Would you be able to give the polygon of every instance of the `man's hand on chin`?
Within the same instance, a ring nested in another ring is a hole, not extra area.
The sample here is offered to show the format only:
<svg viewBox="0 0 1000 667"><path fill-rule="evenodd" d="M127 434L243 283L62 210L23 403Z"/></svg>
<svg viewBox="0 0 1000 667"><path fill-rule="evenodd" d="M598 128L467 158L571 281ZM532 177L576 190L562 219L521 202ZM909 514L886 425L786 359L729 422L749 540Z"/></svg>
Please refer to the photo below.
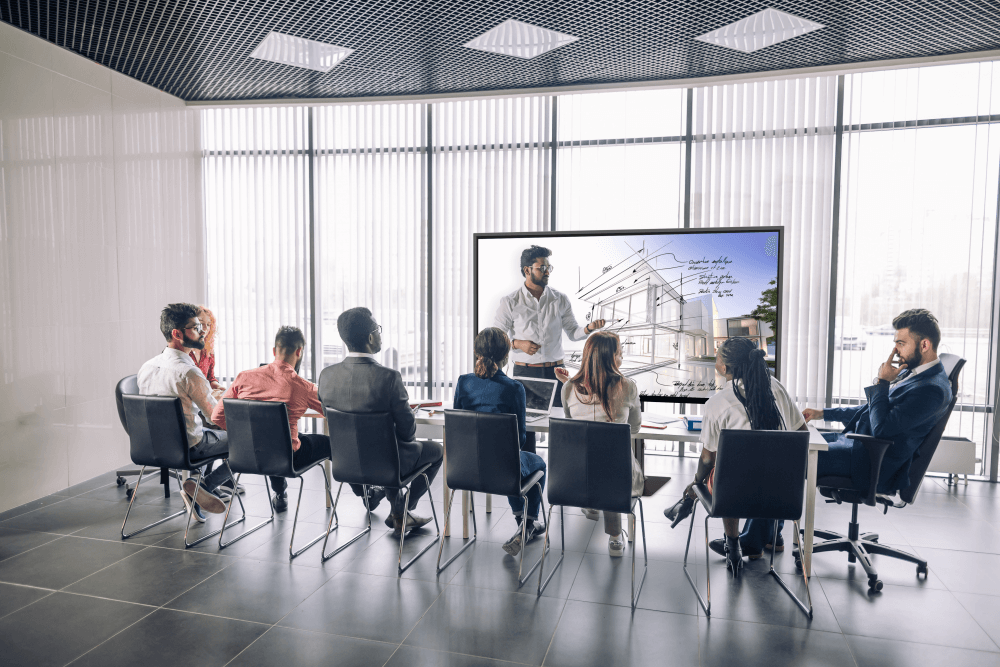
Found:
<svg viewBox="0 0 1000 667"><path fill-rule="evenodd" d="M877 379L893 382L903 370L907 368L906 363L900 363L898 367L893 365L893 362L900 358L896 349L894 347L886 362L881 365L878 372Z"/></svg>

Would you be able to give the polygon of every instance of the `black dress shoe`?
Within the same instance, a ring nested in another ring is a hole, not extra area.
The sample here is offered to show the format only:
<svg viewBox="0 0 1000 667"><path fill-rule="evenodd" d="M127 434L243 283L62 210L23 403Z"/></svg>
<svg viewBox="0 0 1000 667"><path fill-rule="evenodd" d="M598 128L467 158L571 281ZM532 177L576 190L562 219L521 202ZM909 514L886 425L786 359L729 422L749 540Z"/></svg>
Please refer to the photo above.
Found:
<svg viewBox="0 0 1000 667"><path fill-rule="evenodd" d="M709 541L709 548L714 552L724 557L726 556L725 543L726 542L725 538L720 538Z"/></svg>
<svg viewBox="0 0 1000 667"><path fill-rule="evenodd" d="M694 504L694 500L686 496L672 506L664 510L664 516L671 521L671 528L674 528L691 514Z"/></svg>
<svg viewBox="0 0 1000 667"><path fill-rule="evenodd" d="M370 486L366 487L367 497L367 506L369 511L374 511L381 501L387 496L384 488L380 486Z"/></svg>
<svg viewBox="0 0 1000 667"><path fill-rule="evenodd" d="M275 494L271 502L273 508L275 512L280 513L287 511L288 505L287 498L285 493L280 494Z"/></svg>

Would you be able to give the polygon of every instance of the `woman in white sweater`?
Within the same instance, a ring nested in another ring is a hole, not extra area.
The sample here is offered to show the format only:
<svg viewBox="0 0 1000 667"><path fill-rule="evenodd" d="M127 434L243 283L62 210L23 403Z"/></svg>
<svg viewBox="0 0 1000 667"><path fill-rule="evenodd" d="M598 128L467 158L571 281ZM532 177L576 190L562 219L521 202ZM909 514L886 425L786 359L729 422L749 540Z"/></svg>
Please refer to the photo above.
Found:
<svg viewBox="0 0 1000 667"><path fill-rule="evenodd" d="M565 416L569 418L616 423L629 423L632 434L640 430L641 414L637 387L633 381L621 374L622 350L619 337L611 332L601 331L593 334L588 338L583 351L580 371L573 378L564 368L556 368L557 377L565 383L561 395ZM621 514L604 512L604 530L609 536L609 554L619 558L624 552L626 542L622 539ZM632 451L632 494L637 497L643 493L644 480L640 466ZM600 512L590 509L583 509L583 513L589 518L596 521Z"/></svg>

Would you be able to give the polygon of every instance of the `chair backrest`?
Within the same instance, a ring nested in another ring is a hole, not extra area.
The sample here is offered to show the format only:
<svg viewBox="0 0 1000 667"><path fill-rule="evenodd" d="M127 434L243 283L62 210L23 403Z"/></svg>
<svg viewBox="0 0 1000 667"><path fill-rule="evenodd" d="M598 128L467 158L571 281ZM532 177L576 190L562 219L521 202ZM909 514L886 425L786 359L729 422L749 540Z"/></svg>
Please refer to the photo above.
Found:
<svg viewBox="0 0 1000 667"><path fill-rule="evenodd" d="M909 504L914 502L928 468L943 434L958 397L958 379L966 360L956 355L948 353L941 353L939 358L950 381L953 396L947 410L919 445L911 461L908 477L909 483L907 487L899 491L900 499Z"/></svg>
<svg viewBox="0 0 1000 667"><path fill-rule="evenodd" d="M124 404L122 399L123 395L139 395L139 390L137 380L137 375L134 374L123 378L116 384L115 393L116 403L121 423L127 434L128 429Z"/></svg>
<svg viewBox="0 0 1000 667"><path fill-rule="evenodd" d="M292 442L286 403L227 398L223 399L229 446L229 464L234 473L254 474L287 477L294 477Z"/></svg>
<svg viewBox="0 0 1000 667"><path fill-rule="evenodd" d="M385 486L395 488L400 487L400 469L398 448L393 419L391 413L347 413L325 406L331 443L331 466L333 478L339 482Z"/></svg>
<svg viewBox="0 0 1000 667"><path fill-rule="evenodd" d="M564 505L623 513L631 512L632 460L630 425L560 418L550 418L547 494L551 505Z"/></svg>
<svg viewBox="0 0 1000 667"><path fill-rule="evenodd" d="M720 434L714 475L711 515L735 518L757 518L775 520L797 520L801 516L804 499L804 482L807 470L809 431L789 431L739 430L723 429Z"/></svg>
<svg viewBox="0 0 1000 667"><path fill-rule="evenodd" d="M520 453L517 417L512 414L483 413L465 410L445 410L445 436L448 454L447 481L450 488L491 494L512 496L520 494Z"/></svg>
<svg viewBox="0 0 1000 667"><path fill-rule="evenodd" d="M187 470L191 468L188 454L188 442L184 417L180 401L178 397L129 395L122 396L130 441L130 455L133 462L137 465Z"/></svg>

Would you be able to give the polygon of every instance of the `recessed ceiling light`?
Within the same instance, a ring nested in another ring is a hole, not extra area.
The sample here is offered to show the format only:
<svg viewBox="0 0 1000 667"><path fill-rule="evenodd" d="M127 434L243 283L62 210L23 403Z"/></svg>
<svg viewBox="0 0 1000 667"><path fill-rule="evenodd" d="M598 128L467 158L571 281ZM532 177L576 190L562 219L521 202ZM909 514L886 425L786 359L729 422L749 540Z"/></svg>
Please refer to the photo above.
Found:
<svg viewBox="0 0 1000 667"><path fill-rule="evenodd" d="M255 58L321 72L328 72L351 53L353 49L336 46L302 38L271 31L250 55Z"/></svg>
<svg viewBox="0 0 1000 667"><path fill-rule="evenodd" d="M751 53L780 42L823 28L823 25L769 8L694 39L747 53Z"/></svg>
<svg viewBox="0 0 1000 667"><path fill-rule="evenodd" d="M529 59L578 40L576 37L511 19L463 45L468 48Z"/></svg>

